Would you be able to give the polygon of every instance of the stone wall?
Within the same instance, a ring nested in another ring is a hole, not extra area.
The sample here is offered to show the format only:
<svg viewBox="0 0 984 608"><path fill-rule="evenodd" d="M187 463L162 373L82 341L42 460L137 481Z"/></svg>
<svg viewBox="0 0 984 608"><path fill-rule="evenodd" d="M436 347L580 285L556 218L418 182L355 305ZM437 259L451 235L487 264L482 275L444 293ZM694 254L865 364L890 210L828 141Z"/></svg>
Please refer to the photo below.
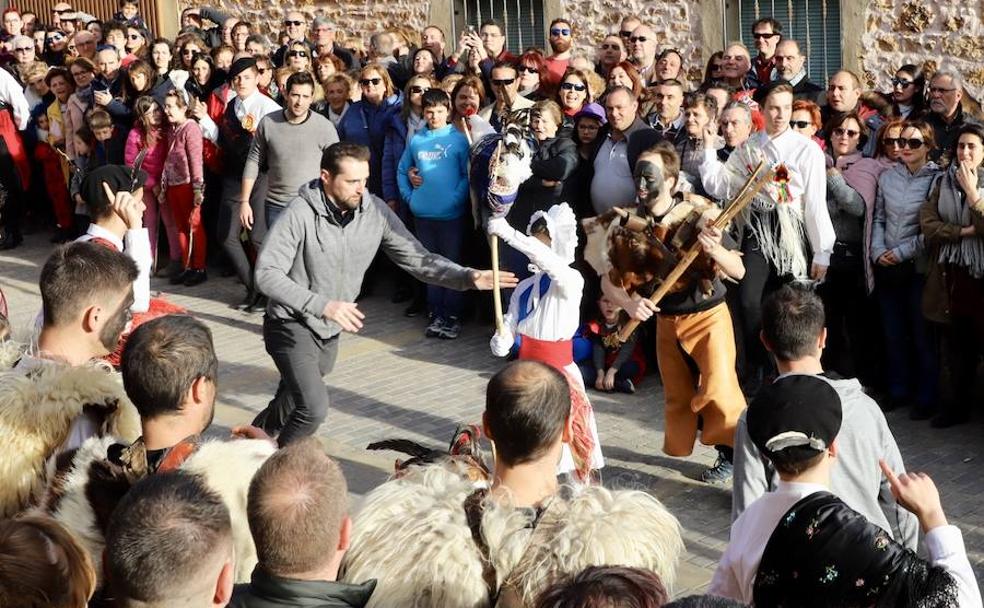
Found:
<svg viewBox="0 0 984 608"><path fill-rule="evenodd" d="M950 0L938 3L918 0L872 0L868 7L860 57L868 83L881 90L890 90L889 80L899 66L908 63L924 66L929 73L946 64L962 73L967 81L968 92L980 101L984 92L984 24L982 20L983 3L979 0Z"/></svg>

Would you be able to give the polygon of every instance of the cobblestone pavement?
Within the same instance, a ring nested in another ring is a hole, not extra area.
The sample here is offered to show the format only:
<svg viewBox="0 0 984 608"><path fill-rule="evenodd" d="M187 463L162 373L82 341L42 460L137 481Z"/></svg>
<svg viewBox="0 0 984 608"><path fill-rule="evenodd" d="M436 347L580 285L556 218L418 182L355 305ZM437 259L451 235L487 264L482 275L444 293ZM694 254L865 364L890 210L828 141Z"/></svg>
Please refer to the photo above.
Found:
<svg viewBox="0 0 984 608"><path fill-rule="evenodd" d="M354 500L383 481L391 470L395 454L365 452L364 447L371 441L402 436L438 447L446 444L458 422L477 422L483 408L484 384L503 363L490 355L487 342L491 329L478 322L467 323L460 339L451 342L423 337L424 319L402 317L402 306L389 303L389 289L382 288L359 304L366 315L364 331L342 337L337 368L327 377L332 403L330 414L319 432L329 450L344 466ZM656 377L648 375L636 395L611 397L591 393L607 465L603 475L606 486L642 488L660 498L682 522L687 550L674 593L681 595L705 589L728 538L731 488L707 486L696 480L701 470L714 461L715 451L701 446L686 460L662 455L662 394ZM165 291L168 298L188 308L212 329L220 362L220 393L216 424L227 426L249 422L271 397L279 377L263 347L260 331L261 316L233 311L228 304L241 300L243 289L232 279L215 276L200 286L172 288L165 280L154 279L153 289ZM909 469L926 471L939 483L949 521L960 526L979 580L984 580L984 510L980 496L984 486L984 444L979 411L974 423L943 432L909 420L905 411L888 414ZM36 281L50 246L46 235L36 234L14 252L0 252L0 284L9 298L12 320L19 334L34 319L40 304Z"/></svg>

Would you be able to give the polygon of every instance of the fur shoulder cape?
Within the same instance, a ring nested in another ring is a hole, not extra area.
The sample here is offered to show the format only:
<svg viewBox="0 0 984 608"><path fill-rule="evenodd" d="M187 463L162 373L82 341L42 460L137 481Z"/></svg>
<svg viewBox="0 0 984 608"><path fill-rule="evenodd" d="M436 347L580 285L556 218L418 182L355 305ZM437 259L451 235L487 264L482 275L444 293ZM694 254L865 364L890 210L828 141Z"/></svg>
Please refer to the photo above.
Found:
<svg viewBox="0 0 984 608"><path fill-rule="evenodd" d="M0 374L0 516L11 516L36 503L42 495L50 473L48 469L49 460L68 437L74 420L86 410L101 420L99 435L113 435L133 442L140 434L139 416L124 391L118 375L107 366L97 363L75 367L47 362L28 371L9 369L20 357L13 358L16 347L9 344L3 345L1 358L7 365Z"/></svg>
<svg viewBox="0 0 984 608"><path fill-rule="evenodd" d="M121 468L106 457L116 441L109 437L89 439L77 452L70 468L56 489L58 495L50 494L45 506L52 516L74 533L92 557L94 564L101 564L105 541L105 534L112 511L131 486ZM249 530L246 509L249 484L256 471L277 448L266 440L237 439L229 441L207 440L180 466L181 470L201 475L211 489L220 495L230 513L235 551L235 575L237 583L247 583L257 562L255 547ZM97 568L97 576L101 583L103 571Z"/></svg>
<svg viewBox="0 0 984 608"><path fill-rule="evenodd" d="M351 546L343 565L342 580L350 582L376 578L378 583L367 607L402 607L485 608L490 606L489 590L483 578L483 556L472 537L463 505L476 486L446 463L408 469L402 477L388 481L368 494L354 524ZM679 523L656 498L639 491L613 491L594 486L574 489L571 498L554 497L539 525L549 527L536 538L544 540L530 547L532 512L486 501L480 525L500 587L508 576L524 605L532 606L537 595L559 576L576 573L591 565L622 565L650 569L670 587L683 546Z"/></svg>

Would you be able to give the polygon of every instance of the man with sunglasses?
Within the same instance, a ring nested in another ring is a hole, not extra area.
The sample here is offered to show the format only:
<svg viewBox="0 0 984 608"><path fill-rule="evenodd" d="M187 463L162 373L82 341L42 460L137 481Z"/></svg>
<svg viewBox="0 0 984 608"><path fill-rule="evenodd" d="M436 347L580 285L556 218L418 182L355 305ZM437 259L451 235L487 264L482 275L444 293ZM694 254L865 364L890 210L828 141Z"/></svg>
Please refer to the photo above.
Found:
<svg viewBox="0 0 984 608"><path fill-rule="evenodd" d="M518 72L513 62L499 62L490 70L490 82L495 93L495 102L480 110L479 116L490 123L499 132L510 113L520 110L530 108L534 105L533 101L518 94Z"/></svg>
<svg viewBox="0 0 984 608"><path fill-rule="evenodd" d="M926 121L933 127L937 146L931 151L930 156L933 160L939 161L944 154L952 149L958 133L966 124L977 122L970 116L964 112L961 101L964 95L963 77L957 71L946 68L940 68L934 75L929 84L927 95L929 102L929 112L926 117Z"/></svg>
<svg viewBox="0 0 984 608"><path fill-rule="evenodd" d="M572 55L573 41L573 27L568 19L562 18L555 18L550 24L548 30L548 42L551 48L552 54L545 59L546 70L541 77L540 91L543 95L552 97L556 92L565 72L569 66Z"/></svg>
<svg viewBox="0 0 984 608"><path fill-rule="evenodd" d="M283 32L288 38L287 42L277 50L272 58L274 64L278 67L285 65L287 58L287 53L291 45L296 42L303 42L307 47L307 52L311 58L314 53L314 45L307 39L308 27L307 17L302 13L298 11L288 11L285 16L283 23Z"/></svg>
<svg viewBox="0 0 984 608"><path fill-rule="evenodd" d="M752 26L752 35L754 39L754 44L758 52L752 63L752 71L757 82L761 84L769 83L772 79L772 73L776 66L776 60L775 56L777 47L782 35L782 25L772 17L764 17L754 22Z"/></svg>
<svg viewBox="0 0 984 608"><path fill-rule="evenodd" d="M630 61L636 66L644 86L654 83L656 78L655 69L658 51L657 39L654 31L648 25L642 24L635 28L627 41L627 50Z"/></svg>

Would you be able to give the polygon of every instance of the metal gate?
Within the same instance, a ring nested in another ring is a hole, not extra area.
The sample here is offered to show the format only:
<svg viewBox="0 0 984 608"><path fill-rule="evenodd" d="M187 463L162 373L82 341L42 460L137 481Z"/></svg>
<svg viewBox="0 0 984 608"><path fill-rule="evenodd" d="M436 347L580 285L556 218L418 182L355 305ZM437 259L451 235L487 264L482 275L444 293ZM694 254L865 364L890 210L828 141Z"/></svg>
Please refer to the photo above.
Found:
<svg viewBox="0 0 984 608"><path fill-rule="evenodd" d="M506 37L506 48L517 55L527 48L533 46L542 48L545 44L544 27L543 0L458 0L457 4L459 19L453 19L455 41L463 23L464 27L471 26L477 30L484 20L494 18L504 25Z"/></svg>
<svg viewBox="0 0 984 608"><path fill-rule="evenodd" d="M826 84L828 77L842 67L840 0L737 0L739 15L739 38L748 45L754 57L755 51L751 38L752 23L760 18L771 17L783 24L783 37L796 40L807 59L806 66L808 77L813 82Z"/></svg>

